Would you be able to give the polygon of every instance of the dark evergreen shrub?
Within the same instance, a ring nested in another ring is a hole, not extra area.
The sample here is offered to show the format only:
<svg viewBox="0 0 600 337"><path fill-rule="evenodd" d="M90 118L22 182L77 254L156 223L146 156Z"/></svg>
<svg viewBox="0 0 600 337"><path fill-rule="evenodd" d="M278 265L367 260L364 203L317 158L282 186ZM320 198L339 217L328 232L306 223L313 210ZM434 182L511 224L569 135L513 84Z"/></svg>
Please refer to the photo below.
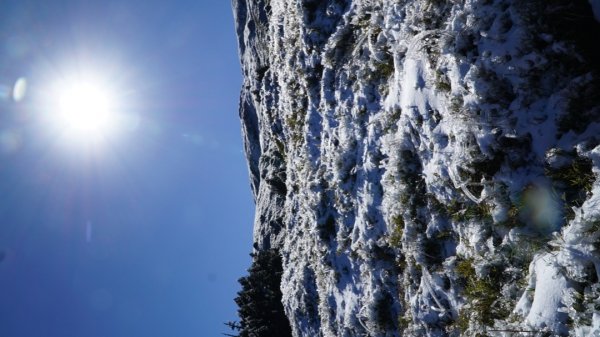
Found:
<svg viewBox="0 0 600 337"><path fill-rule="evenodd" d="M282 294L280 288L282 273L282 260L277 250L271 249L252 254L253 262L248 270L249 274L238 280L242 287L235 301L238 306L238 313L240 320L238 325L239 337L283 337L292 336L290 325L283 308L282 302Z"/></svg>

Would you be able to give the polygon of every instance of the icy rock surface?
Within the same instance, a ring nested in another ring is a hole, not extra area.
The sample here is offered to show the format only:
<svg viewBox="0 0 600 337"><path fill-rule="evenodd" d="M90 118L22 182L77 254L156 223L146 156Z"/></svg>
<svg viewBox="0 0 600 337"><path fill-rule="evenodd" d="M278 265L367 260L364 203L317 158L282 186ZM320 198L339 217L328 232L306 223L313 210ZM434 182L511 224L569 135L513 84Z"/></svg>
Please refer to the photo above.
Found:
<svg viewBox="0 0 600 337"><path fill-rule="evenodd" d="M600 336L600 182L600 100L598 39L599 35L597 0L449 0L233 0L244 80L240 102L240 115L256 208L254 229L255 249L279 248L284 260L283 303L295 336Z"/></svg>

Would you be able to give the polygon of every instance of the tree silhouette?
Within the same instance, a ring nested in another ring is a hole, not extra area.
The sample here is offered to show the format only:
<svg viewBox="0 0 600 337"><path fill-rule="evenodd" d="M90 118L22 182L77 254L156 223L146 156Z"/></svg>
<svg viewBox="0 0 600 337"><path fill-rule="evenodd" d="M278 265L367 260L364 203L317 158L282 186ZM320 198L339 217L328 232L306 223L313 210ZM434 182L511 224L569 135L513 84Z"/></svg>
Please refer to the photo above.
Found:
<svg viewBox="0 0 600 337"><path fill-rule="evenodd" d="M235 300L239 308L238 313L240 322L233 325L239 329L239 337L283 337L292 336L289 321L285 315L282 303L282 294L280 288L282 273L282 261L278 251L271 249L252 254L253 262L248 270L249 275L239 279L242 289Z"/></svg>

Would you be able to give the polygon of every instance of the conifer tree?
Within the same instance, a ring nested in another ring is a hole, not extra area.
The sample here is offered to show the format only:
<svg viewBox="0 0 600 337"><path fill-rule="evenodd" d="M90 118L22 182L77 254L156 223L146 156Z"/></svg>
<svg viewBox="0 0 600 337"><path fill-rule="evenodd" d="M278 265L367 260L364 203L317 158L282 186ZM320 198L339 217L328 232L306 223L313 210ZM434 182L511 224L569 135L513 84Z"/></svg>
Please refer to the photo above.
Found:
<svg viewBox="0 0 600 337"><path fill-rule="evenodd" d="M253 262L248 271L248 276L243 277L238 280L242 287L235 301L239 307L238 312L240 320L239 325L239 337L283 337L292 336L290 325L283 308L282 301L282 294L280 288L282 273L282 261L278 251L273 249L251 254Z"/></svg>

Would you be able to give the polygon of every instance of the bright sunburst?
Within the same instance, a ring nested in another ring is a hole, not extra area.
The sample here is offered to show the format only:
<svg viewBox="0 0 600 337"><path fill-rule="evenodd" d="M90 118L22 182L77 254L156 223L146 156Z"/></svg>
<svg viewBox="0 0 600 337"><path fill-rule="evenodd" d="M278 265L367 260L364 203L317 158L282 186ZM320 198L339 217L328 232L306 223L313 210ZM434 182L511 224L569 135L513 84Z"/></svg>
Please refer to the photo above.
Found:
<svg viewBox="0 0 600 337"><path fill-rule="evenodd" d="M41 69L39 79L31 85L31 101L36 114L34 115L39 126L40 135L49 136L48 140L54 145L64 149L69 154L103 154L114 150L118 145L120 149L129 138L141 126L141 120L138 102L135 98L136 93L132 88L126 72L116 63L75 58L64 64L54 64L50 67ZM16 98L18 90L14 89Z"/></svg>
<svg viewBox="0 0 600 337"><path fill-rule="evenodd" d="M116 103L114 95L110 92L110 88L100 81L89 78L79 78L72 80L62 81L55 88L55 105L54 121L57 127L71 136L75 136L81 140L108 136L115 126L116 120Z"/></svg>

